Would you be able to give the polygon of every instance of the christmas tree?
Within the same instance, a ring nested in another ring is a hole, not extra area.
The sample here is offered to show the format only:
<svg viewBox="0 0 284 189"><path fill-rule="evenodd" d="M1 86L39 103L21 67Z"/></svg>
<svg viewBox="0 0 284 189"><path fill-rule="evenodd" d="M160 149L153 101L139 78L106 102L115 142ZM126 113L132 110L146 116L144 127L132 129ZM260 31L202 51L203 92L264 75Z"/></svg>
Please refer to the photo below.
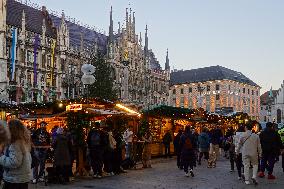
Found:
<svg viewBox="0 0 284 189"><path fill-rule="evenodd" d="M96 69L94 75L96 79L96 80L91 86L90 84L89 92L89 96L111 101L113 101L117 100L117 94L113 86L114 78L113 79L113 74L111 66L106 62L104 57L102 53L98 52L91 60L91 64L95 66Z"/></svg>

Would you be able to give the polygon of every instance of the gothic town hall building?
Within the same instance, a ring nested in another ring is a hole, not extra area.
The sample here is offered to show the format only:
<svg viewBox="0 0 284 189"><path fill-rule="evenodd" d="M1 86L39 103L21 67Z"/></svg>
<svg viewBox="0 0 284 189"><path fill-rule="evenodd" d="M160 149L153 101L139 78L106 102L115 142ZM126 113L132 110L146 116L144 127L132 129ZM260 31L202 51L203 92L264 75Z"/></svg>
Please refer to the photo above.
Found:
<svg viewBox="0 0 284 189"><path fill-rule="evenodd" d="M88 61L94 46L106 55L107 62L111 65L113 72L114 86L118 92L118 96L121 101L125 103L131 103L141 107L148 105L166 104L168 98L170 71L168 52L166 58L165 69L162 69L153 52L149 47L147 25L145 32L144 40L142 43L142 36L136 34L135 25L135 13L130 10L126 9L126 17L124 27L119 26L115 32L114 27L111 9L110 16L109 36L83 25L64 15L64 13L60 16L48 12L46 7L39 8L26 4L18 0L0 0L0 99L19 103L24 102L47 102L56 99L78 98L83 96L83 86L81 80L81 66Z"/></svg>

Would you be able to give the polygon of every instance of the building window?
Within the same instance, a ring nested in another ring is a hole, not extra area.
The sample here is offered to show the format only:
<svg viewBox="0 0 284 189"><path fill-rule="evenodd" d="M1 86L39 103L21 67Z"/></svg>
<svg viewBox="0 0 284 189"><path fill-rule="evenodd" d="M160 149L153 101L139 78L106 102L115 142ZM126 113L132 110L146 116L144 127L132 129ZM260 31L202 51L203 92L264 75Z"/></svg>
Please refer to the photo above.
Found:
<svg viewBox="0 0 284 189"><path fill-rule="evenodd" d="M181 97L180 100L181 105L183 106L184 104L184 97Z"/></svg>
<svg viewBox="0 0 284 189"><path fill-rule="evenodd" d="M261 107L261 110L263 110L263 107Z"/></svg>
<svg viewBox="0 0 284 189"><path fill-rule="evenodd" d="M248 94L250 94L250 89L248 89Z"/></svg>
<svg viewBox="0 0 284 189"><path fill-rule="evenodd" d="M27 51L27 61L30 63L34 62L33 61L33 52L31 51Z"/></svg>
<svg viewBox="0 0 284 189"><path fill-rule="evenodd" d="M245 93L245 88L243 88L243 93Z"/></svg>
<svg viewBox="0 0 284 189"><path fill-rule="evenodd" d="M268 121L267 120L266 116L264 116L264 122Z"/></svg>
<svg viewBox="0 0 284 189"><path fill-rule="evenodd" d="M218 94L216 94L216 100L220 100L220 95Z"/></svg>
<svg viewBox="0 0 284 189"><path fill-rule="evenodd" d="M219 91L220 89L220 85L218 84L216 84L216 90Z"/></svg>
<svg viewBox="0 0 284 189"><path fill-rule="evenodd" d="M207 85L207 91L210 91L210 85Z"/></svg>
<svg viewBox="0 0 284 189"><path fill-rule="evenodd" d="M184 90L185 89L181 88L180 93L183 94L184 94Z"/></svg>
<svg viewBox="0 0 284 189"><path fill-rule="evenodd" d="M173 89L173 94L176 94L176 89Z"/></svg>
<svg viewBox="0 0 284 189"><path fill-rule="evenodd" d="M231 90L231 86L229 84L228 89Z"/></svg>
<svg viewBox="0 0 284 189"><path fill-rule="evenodd" d="M256 96L258 96L258 91L256 91Z"/></svg>
<svg viewBox="0 0 284 189"><path fill-rule="evenodd" d="M254 95L254 90L252 90L252 95Z"/></svg>
<svg viewBox="0 0 284 189"><path fill-rule="evenodd" d="M190 86L189 91L189 93L192 93L192 88Z"/></svg>
<svg viewBox="0 0 284 189"><path fill-rule="evenodd" d="M176 106L176 98L173 98L173 106Z"/></svg>

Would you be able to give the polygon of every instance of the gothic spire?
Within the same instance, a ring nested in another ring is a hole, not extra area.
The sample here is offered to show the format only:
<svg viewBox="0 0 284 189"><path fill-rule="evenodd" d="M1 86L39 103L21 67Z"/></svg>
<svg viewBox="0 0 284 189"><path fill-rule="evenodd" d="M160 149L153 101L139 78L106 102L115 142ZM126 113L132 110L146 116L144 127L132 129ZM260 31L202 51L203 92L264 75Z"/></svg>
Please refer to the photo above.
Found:
<svg viewBox="0 0 284 189"><path fill-rule="evenodd" d="M133 12L133 21L132 28L133 40L135 40L136 33L135 32L135 12Z"/></svg>
<svg viewBox="0 0 284 189"><path fill-rule="evenodd" d="M142 35L140 31L139 42L139 43L142 47Z"/></svg>
<svg viewBox="0 0 284 189"><path fill-rule="evenodd" d="M112 10L112 6L111 5L110 18L109 33L109 42L112 43L113 41L113 21L112 12L113 14Z"/></svg>
<svg viewBox="0 0 284 189"><path fill-rule="evenodd" d="M22 14L22 29L21 27L22 31L23 33L26 29L25 30L26 26L26 19L25 12L23 9Z"/></svg>
<svg viewBox="0 0 284 189"><path fill-rule="evenodd" d="M146 24L145 33L145 45L144 47L145 55L149 54L148 53L148 27Z"/></svg>
<svg viewBox="0 0 284 189"><path fill-rule="evenodd" d="M167 50L166 57L165 70L170 70L169 59L168 52L168 48Z"/></svg>

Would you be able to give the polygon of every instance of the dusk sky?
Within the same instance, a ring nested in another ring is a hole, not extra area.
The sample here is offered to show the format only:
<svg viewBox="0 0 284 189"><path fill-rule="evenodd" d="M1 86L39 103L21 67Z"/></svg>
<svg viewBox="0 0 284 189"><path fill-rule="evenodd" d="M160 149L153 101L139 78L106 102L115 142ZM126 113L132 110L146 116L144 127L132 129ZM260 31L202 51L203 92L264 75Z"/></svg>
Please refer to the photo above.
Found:
<svg viewBox="0 0 284 189"><path fill-rule="evenodd" d="M269 90L271 86L277 90L283 82L284 78L284 0L79 0L31 0L39 5L46 5L47 8L58 12L64 11L66 15L76 18L84 23L98 27L108 32L109 18L109 13L111 5L113 6L113 12L115 27L117 29L119 21L123 22L125 18L125 8L130 6L136 14L136 31L144 33L145 25L148 24L149 32L149 46L152 48L161 64L164 68L165 57L167 47L169 50L171 69L190 69L216 65L220 65L243 73L262 87L262 92Z"/></svg>

